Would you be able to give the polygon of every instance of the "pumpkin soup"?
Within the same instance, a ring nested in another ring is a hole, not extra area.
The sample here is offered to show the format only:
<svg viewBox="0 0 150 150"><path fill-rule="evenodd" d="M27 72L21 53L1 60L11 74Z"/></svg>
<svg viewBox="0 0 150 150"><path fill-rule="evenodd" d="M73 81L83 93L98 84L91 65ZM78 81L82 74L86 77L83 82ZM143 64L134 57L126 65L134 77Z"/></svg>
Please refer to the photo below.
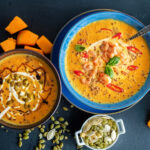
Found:
<svg viewBox="0 0 150 150"><path fill-rule="evenodd" d="M148 77L150 65L150 60L149 49L143 37L139 37L131 41L126 40L137 32L137 30L131 26L123 22L111 19L103 20L97 21L87 25L78 32L71 41L66 52L65 63L65 70L69 81L73 88L81 95L92 101L100 103L115 103L127 99L137 93L143 85Z"/></svg>
<svg viewBox="0 0 150 150"><path fill-rule="evenodd" d="M15 55L8 56L1 60L0 63L0 101L0 110L1 112L8 106L12 107L11 108L6 114L3 118L4 121L12 124L19 125L29 125L37 122L44 118L53 109L56 102L58 91L58 87L56 78L53 72L50 68L44 61L37 57L29 54L30 55L24 54L13 54Z"/></svg>

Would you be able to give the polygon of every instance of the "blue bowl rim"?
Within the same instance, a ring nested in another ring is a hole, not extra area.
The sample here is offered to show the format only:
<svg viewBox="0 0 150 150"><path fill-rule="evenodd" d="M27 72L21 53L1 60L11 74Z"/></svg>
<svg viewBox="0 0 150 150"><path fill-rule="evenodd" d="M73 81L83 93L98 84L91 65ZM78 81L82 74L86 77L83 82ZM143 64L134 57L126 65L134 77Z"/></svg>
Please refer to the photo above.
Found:
<svg viewBox="0 0 150 150"><path fill-rule="evenodd" d="M78 93L72 88L70 91L70 86L69 88L64 79L64 77L62 71L60 66L61 66L60 62L62 61L60 61L61 55L61 51L63 46L65 42L64 42L69 34L73 29L78 24L83 20L88 18L94 15L96 15L100 13L101 15L101 13L105 13L105 14L109 12L109 13L113 13L125 16L125 17L130 18L131 21L136 22L138 26L143 27L144 25L139 21L135 18L121 12L114 12L107 10L109 11L101 12L95 12L95 13L85 17L76 23L69 31L66 35L64 39L63 40L60 50L59 59L59 67L61 76L66 86L69 90L70 92L73 89L72 95L73 94L75 97L77 93L78 95ZM136 100L132 101L134 102L125 105L125 104L120 107L121 106L117 107L116 108L116 104L117 104L119 103L111 104L99 104L103 106L101 107L97 106L101 109L104 110L110 110L110 109L112 110L121 109L129 106L133 104L139 100L134 101ZM137 99L142 99L144 95L148 92L148 88L144 93L145 94L141 94L140 98ZM83 100L84 99L85 100L86 99L87 101L87 99L80 95L77 96L81 96ZM79 99L78 97L75 98ZM125 99L123 102L126 101ZM75 92L76 92L76 94L74 94ZM132 95L131 99L133 97ZM94 101L93 103L95 104ZM113 107L111 106L114 105ZM105 105L105 109L104 107ZM69 84L69 81L68 82Z"/></svg>

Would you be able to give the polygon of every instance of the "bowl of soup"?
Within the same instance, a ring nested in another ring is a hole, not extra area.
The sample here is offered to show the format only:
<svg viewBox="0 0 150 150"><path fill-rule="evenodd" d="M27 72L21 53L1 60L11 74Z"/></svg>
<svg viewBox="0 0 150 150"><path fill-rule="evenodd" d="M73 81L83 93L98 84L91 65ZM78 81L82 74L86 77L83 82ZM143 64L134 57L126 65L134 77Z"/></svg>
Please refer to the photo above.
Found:
<svg viewBox="0 0 150 150"><path fill-rule="evenodd" d="M9 106L10 108L8 112L3 117L0 121L0 123L6 126L13 128L19 129L32 128L39 125L43 123L50 118L50 116L54 113L58 106L60 102L61 92L61 86L59 76L55 68L51 62L44 56L35 52L28 50L18 49L11 51L7 52L0 55L0 99L1 97L0 106L0 110L1 112Z"/></svg>
<svg viewBox="0 0 150 150"><path fill-rule="evenodd" d="M60 50L59 61L59 67L61 76L64 83L67 88L71 93L77 99L82 103L91 107L95 109L106 110L116 110L125 108L134 104L140 100L149 91L150 87L150 76L149 72L150 68L150 57L149 44L150 35L148 34L143 37L139 37L133 40L128 40L128 38L135 34L139 30L145 26L142 23L136 19L130 16L120 12L110 11L106 11L104 12L97 12L93 14L87 16L77 22L68 32L62 43Z"/></svg>

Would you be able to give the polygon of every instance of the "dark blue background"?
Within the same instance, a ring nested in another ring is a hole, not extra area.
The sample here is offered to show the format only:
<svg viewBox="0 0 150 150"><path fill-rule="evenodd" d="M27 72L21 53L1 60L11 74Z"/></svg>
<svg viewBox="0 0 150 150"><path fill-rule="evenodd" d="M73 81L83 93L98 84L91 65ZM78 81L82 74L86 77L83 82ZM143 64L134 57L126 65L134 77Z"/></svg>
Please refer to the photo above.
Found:
<svg viewBox="0 0 150 150"><path fill-rule="evenodd" d="M29 29L36 33L40 35L43 34L45 35L53 42L58 32L65 23L74 16L79 14L85 11L93 9L106 8L114 9L122 11L136 17L145 24L150 24L150 18L149 20L150 10L150 1L148 0L92 0L0 0L0 42L10 36L4 29L8 24L13 17L17 15L21 17L29 25ZM113 146L112 150L150 150L150 129L145 125L149 117L150 119L150 92L143 98L144 99L132 108L126 111L116 115L113 115L114 118L123 118L126 128L126 134L121 136L115 146ZM90 116L90 115L75 108L71 109L67 112L62 111L62 106L70 107L70 104L62 96L62 101L60 106L56 115L60 115L64 117L69 120L70 124L71 135L69 135L69 140L64 142L65 145L63 149L66 150L75 150L76 146L74 136L74 132L79 129L86 118ZM5 132L5 129L0 129L0 150L20 150L17 146L17 134L19 131L8 129L8 132ZM31 132L30 140L23 142L23 150L32 150L36 146L39 132L37 128L32 134ZM47 142L45 150L51 150L51 142ZM85 146L84 150L88 149ZM50 123L48 121L47 125Z"/></svg>

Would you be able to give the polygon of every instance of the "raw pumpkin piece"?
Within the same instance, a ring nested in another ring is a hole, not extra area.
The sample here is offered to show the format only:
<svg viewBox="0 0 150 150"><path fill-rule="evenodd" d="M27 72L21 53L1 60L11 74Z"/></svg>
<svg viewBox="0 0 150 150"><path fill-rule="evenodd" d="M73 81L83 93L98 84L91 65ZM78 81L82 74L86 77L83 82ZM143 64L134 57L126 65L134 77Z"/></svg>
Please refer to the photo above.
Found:
<svg viewBox="0 0 150 150"><path fill-rule="evenodd" d="M13 34L28 27L28 26L20 17L16 16L13 18L13 19L5 29L7 31L11 34Z"/></svg>
<svg viewBox="0 0 150 150"><path fill-rule="evenodd" d="M24 46L24 49L31 50L32 50L41 54L44 55L43 51L40 49L29 46Z"/></svg>
<svg viewBox="0 0 150 150"><path fill-rule="evenodd" d="M7 51L12 50L16 48L16 40L12 38L9 38L4 41L0 43L1 48L6 52Z"/></svg>
<svg viewBox="0 0 150 150"><path fill-rule="evenodd" d="M53 45L43 34L37 41L37 46L38 44L39 48L41 48L45 54L49 54L51 51Z"/></svg>
<svg viewBox="0 0 150 150"><path fill-rule="evenodd" d="M39 36L36 34L28 30L22 30L24 31L20 31L17 36L17 45L25 45L34 46L35 45L37 40Z"/></svg>

